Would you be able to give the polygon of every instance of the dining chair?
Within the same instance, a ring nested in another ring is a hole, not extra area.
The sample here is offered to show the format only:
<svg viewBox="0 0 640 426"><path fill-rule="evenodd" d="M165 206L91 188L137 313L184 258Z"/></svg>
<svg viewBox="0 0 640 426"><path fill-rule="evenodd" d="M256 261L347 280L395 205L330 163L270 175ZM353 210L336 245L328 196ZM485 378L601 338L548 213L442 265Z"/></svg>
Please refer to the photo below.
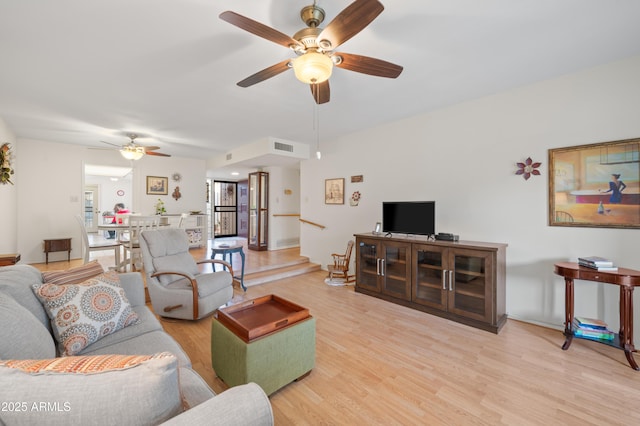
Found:
<svg viewBox="0 0 640 426"><path fill-rule="evenodd" d="M91 252L99 251L114 250L115 265L116 269L120 262L121 243L116 240L103 241L90 243L88 234L84 220L82 216L78 214L75 217L80 226L82 235L84 254L83 258L85 264L89 262Z"/></svg>
<svg viewBox="0 0 640 426"><path fill-rule="evenodd" d="M188 213L181 213L180 218L178 225L178 228L184 229L186 226L187 219L188 219L190 214Z"/></svg>
<svg viewBox="0 0 640 426"><path fill-rule="evenodd" d="M125 220L128 222L128 228L121 236L119 241L124 249L124 257L123 264L125 271L127 263L129 266L129 270L134 272L137 268L137 265L142 263L140 255L140 249L139 238L142 231L147 230L158 229L160 222L160 216L155 215L151 216L137 215L128 215Z"/></svg>

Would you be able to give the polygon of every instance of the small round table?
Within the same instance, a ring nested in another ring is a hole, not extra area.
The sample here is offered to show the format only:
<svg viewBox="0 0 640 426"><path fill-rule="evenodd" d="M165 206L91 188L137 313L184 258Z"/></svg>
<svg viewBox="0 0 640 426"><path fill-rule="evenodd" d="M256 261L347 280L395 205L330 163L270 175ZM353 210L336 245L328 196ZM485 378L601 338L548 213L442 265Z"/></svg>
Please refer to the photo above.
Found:
<svg viewBox="0 0 640 426"><path fill-rule="evenodd" d="M211 250L211 259L215 259L216 255L221 254L222 256L222 260L226 260L227 254L229 257L229 262L233 268L232 253L239 253L242 261L240 280L241 288L246 292L246 288L244 284L244 275L245 259L245 255L243 251L243 246L240 244L229 244L222 243L218 244L214 244ZM215 271L215 265L213 265L214 269Z"/></svg>

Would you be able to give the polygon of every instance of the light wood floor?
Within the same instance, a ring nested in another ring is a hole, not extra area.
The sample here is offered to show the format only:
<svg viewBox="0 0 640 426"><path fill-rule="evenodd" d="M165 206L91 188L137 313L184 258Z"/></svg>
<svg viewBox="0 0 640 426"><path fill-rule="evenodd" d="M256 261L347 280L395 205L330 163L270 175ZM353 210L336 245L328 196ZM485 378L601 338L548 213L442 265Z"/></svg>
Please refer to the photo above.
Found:
<svg viewBox="0 0 640 426"><path fill-rule="evenodd" d="M561 332L509 319L499 336L353 292L353 287L330 287L323 282L327 272L316 272L248 288L246 293L236 290L235 301L274 293L308 308L316 320L316 365L309 376L282 389L270 397L277 425L468 425L640 425L640 374L629 367L622 351L593 342L575 339L568 352L559 349L564 340ZM194 368L217 393L226 389L225 384L215 377L210 360L210 318L194 322L162 320L163 326L183 347L190 357ZM277 252L247 252L248 269L270 262L269 256L286 257L297 256L297 249ZM59 269L67 262L56 262L50 269ZM201 255L196 249L194 257Z"/></svg>

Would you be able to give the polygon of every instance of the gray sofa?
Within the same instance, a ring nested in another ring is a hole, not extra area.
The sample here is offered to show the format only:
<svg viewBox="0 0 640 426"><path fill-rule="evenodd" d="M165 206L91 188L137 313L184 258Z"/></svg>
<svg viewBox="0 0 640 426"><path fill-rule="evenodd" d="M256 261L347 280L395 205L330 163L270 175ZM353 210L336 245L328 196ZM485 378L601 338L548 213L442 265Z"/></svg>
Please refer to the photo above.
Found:
<svg viewBox="0 0 640 426"><path fill-rule="evenodd" d="M156 354L169 352L168 360L157 361L152 368L146 366L147 370L136 368L90 374L66 374L54 376L18 373L0 362L0 401L4 404L0 413L0 424L151 424L164 423L174 425L180 424L273 425L273 414L269 400L260 387L252 383L230 389L216 396L206 383L191 367L191 361L176 341L162 329L160 322L146 306L142 278L139 273L124 273L119 275L121 285L132 308L138 316L139 322L114 332L87 346L77 356L111 354L134 355ZM32 290L32 285L42 283L42 273L30 265L0 266L0 360L51 359L57 356L55 338L47 312ZM164 399L173 398L177 394L181 409L170 411ZM154 403L160 408L145 418L145 409L154 410ZM171 373L177 377L171 382Z"/></svg>

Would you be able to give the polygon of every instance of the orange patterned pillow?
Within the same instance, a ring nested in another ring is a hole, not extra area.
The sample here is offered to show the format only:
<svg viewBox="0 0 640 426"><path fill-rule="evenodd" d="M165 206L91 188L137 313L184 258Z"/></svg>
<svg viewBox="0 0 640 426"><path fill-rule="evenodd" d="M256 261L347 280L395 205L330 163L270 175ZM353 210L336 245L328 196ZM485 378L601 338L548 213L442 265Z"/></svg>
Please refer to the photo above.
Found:
<svg viewBox="0 0 640 426"><path fill-rule="evenodd" d="M28 373L67 373L88 374L127 369L138 365L146 361L154 359L171 358L176 356L168 352L163 352L151 355L103 355L62 357L50 359L26 360L0 360L0 366L9 368L18 369Z"/></svg>
<svg viewBox="0 0 640 426"><path fill-rule="evenodd" d="M103 273L104 270L97 260L95 260L81 266L66 270L50 271L46 271L42 273L44 283L58 284L59 285L68 284L78 284Z"/></svg>

